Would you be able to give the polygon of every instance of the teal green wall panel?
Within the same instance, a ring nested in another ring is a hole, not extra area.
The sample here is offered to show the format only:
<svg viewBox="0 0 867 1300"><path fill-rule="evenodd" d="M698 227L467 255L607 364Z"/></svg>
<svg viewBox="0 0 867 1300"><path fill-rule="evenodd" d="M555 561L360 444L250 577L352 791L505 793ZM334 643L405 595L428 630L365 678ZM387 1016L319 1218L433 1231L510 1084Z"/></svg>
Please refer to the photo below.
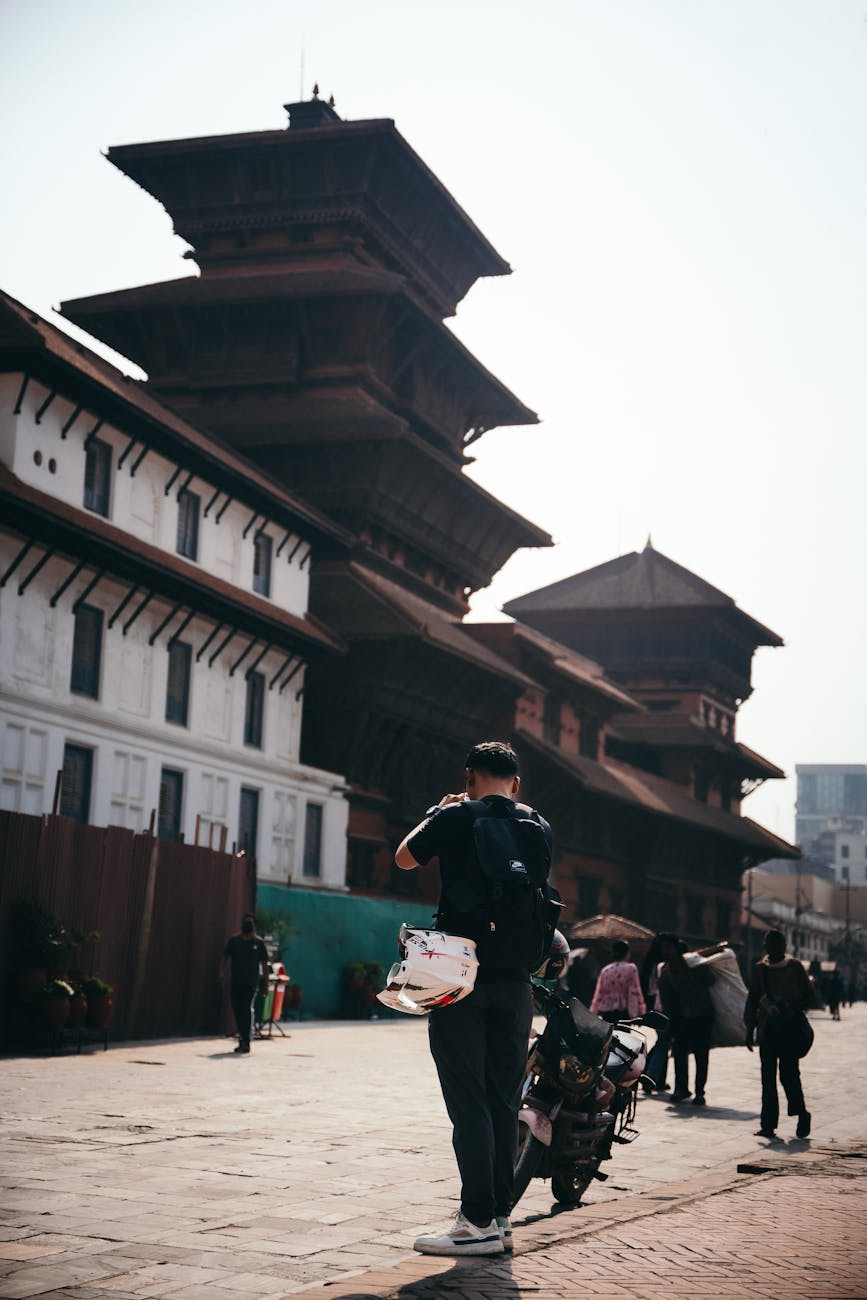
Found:
<svg viewBox="0 0 867 1300"><path fill-rule="evenodd" d="M385 973L397 958L397 934L402 922L424 927L432 926L434 904L362 897L258 882L257 891L257 908L287 922L290 931L282 949L282 960L293 983L303 987L301 1010L304 1014L320 1017L340 1017L342 1009L342 973L345 965L352 962L381 962ZM377 1004L377 1014L384 1016L400 1015Z"/></svg>

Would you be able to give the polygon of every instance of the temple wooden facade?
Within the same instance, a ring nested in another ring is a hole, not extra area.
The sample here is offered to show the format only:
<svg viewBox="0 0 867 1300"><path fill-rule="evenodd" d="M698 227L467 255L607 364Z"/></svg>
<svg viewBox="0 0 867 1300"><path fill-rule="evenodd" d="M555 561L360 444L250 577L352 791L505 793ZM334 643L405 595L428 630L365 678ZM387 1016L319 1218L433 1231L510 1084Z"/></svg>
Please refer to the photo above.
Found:
<svg viewBox="0 0 867 1300"><path fill-rule="evenodd" d="M747 859L782 855L789 847L738 817L737 799L714 808L676 778L684 750L647 737L640 724L659 721L644 686L603 653L578 646L565 622L553 629L514 606L521 625L464 624L471 592L485 586L517 548L551 545L548 534L510 510L464 475L475 439L499 425L533 425L537 417L475 359L443 323L478 277L508 274L509 267L388 120L343 122L331 106L317 100L288 105L289 129L111 148L109 159L165 206L201 275L67 302L63 313L145 368L161 399L253 460L352 535L349 547L318 548L311 573L310 611L348 645L347 656L307 673L302 758L346 777L350 786L348 881L364 892L436 892L436 881L392 871L392 849L434 796L456 784L467 747L483 736L514 736L523 751L527 794L557 825L559 884L575 916L605 906L704 934L733 929L740 869ZM735 783L748 774L748 755L707 748L710 770ZM732 672L729 711L745 646L736 644ZM753 755L759 777L779 773ZM693 701L682 697L683 713L693 717Z"/></svg>

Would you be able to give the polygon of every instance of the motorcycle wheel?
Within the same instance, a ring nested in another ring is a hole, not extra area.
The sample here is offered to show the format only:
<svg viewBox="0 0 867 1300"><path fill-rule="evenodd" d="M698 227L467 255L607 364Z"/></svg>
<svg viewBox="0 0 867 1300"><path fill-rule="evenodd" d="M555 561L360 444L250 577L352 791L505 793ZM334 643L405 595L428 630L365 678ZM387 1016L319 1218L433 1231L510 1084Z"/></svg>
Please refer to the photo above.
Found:
<svg viewBox="0 0 867 1300"><path fill-rule="evenodd" d="M546 1149L543 1143L531 1134L527 1125L519 1122L519 1140L514 1175L513 1207L520 1200L539 1167Z"/></svg>
<svg viewBox="0 0 867 1300"><path fill-rule="evenodd" d="M556 1201L563 1205L575 1207L579 1205L583 1196L591 1182L599 1162L594 1162L592 1167L585 1165L577 1166L568 1174L556 1174L552 1176L552 1193Z"/></svg>

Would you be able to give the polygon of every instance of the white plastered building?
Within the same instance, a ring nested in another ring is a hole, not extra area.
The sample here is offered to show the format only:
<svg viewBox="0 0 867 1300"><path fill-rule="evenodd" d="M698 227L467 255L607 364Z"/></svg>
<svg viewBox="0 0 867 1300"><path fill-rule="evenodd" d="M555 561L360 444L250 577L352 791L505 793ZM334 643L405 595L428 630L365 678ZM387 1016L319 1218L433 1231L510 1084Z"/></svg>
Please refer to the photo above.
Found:
<svg viewBox="0 0 867 1300"><path fill-rule="evenodd" d="M303 765L299 759L305 669L343 650L334 634L306 613L311 550L345 546L346 534L249 462L177 416L135 382L10 297L0 296L0 808L38 814L56 810L96 825L118 825L225 848L247 849L262 880L341 889L345 884L347 801L343 777Z"/></svg>

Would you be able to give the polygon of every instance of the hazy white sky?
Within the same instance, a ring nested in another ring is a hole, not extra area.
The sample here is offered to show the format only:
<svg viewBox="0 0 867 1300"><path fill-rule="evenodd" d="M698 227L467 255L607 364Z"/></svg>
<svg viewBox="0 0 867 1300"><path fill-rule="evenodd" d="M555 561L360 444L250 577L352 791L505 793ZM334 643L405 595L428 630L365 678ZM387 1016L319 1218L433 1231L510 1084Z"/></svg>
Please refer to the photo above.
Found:
<svg viewBox="0 0 867 1300"><path fill-rule="evenodd" d="M513 276L477 284L451 323L464 342L543 419L536 429L493 431L477 444L476 480L554 535L555 549L518 554L473 605L488 618L509 598L642 546L649 531L657 548L733 596L742 608L786 638L785 649L759 651L754 664L755 694L741 712L739 737L793 774L795 762L867 762L865 659L867 259L867 8L863 0L516 0L183 0L0 0L0 157L6 200L0 209L0 285L42 313L66 298L190 273L164 211L99 155L110 144L281 127L287 102L317 81L345 118L390 117L515 270ZM794 781L770 783L747 801L745 813L792 837Z"/></svg>

